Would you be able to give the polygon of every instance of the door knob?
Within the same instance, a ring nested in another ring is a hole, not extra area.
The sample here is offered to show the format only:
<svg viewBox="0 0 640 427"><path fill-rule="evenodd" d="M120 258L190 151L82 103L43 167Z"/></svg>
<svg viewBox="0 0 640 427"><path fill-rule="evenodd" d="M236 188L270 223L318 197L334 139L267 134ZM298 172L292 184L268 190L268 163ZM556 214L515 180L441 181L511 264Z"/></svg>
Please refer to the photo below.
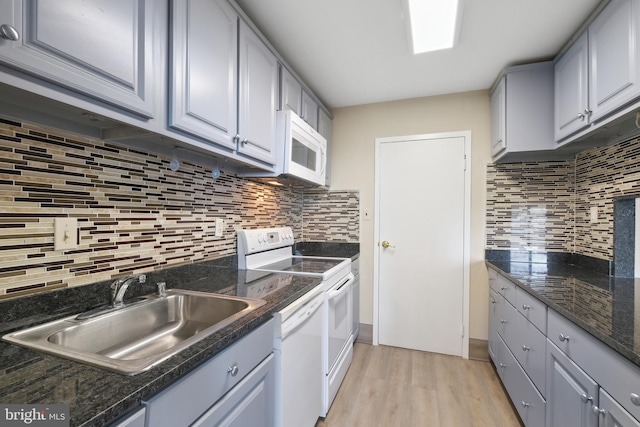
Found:
<svg viewBox="0 0 640 427"><path fill-rule="evenodd" d="M381 243L381 246L386 249L389 248L395 248L395 246L390 245L390 243L386 240Z"/></svg>

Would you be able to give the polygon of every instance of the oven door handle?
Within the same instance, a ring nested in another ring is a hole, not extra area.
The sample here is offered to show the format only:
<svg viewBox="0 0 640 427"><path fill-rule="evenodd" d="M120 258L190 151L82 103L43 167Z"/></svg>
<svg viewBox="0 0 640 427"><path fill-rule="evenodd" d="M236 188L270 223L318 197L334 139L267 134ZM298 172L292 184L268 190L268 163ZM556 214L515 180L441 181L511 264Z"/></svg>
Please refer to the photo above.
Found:
<svg viewBox="0 0 640 427"><path fill-rule="evenodd" d="M344 282L334 289L328 292L327 295L329 301L336 299L340 297L348 291L349 291L354 281L354 276L350 273L348 278Z"/></svg>

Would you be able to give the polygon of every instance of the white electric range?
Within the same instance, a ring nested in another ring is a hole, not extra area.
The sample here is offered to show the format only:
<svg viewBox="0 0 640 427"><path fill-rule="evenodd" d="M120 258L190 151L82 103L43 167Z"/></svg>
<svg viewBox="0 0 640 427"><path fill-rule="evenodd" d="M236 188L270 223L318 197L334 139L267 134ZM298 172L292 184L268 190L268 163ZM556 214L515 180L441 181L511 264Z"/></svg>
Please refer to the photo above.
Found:
<svg viewBox="0 0 640 427"><path fill-rule="evenodd" d="M353 289L354 277L351 271L351 260L347 258L313 257L293 255L294 235L290 227L243 230L238 231L238 268L258 272L287 273L321 278L324 295L322 346L322 407L319 416L325 417L333 401L351 363L353 352L352 318L353 314ZM287 402L287 406L296 406L296 402Z"/></svg>

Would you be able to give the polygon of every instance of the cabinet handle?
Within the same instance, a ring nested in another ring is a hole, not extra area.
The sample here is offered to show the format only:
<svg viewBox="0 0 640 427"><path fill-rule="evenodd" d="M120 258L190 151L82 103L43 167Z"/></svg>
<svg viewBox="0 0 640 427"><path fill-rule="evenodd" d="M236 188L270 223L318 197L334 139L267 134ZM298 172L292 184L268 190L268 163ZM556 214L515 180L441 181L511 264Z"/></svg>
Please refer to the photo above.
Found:
<svg viewBox="0 0 640 427"><path fill-rule="evenodd" d="M525 345L523 345L522 348L523 351L529 351L530 349L530 347Z"/></svg>
<svg viewBox="0 0 640 427"><path fill-rule="evenodd" d="M570 339L570 337L568 336L563 335L565 334L560 334L559 336L559 340L562 342L569 341Z"/></svg>
<svg viewBox="0 0 640 427"><path fill-rule="evenodd" d="M596 415L604 415L606 412L606 410L602 409L597 406L593 405L595 406L592 406L592 412Z"/></svg>
<svg viewBox="0 0 640 427"><path fill-rule="evenodd" d="M232 377L235 377L238 373L239 369L237 364L235 362L232 366L228 367L227 372L231 374Z"/></svg>
<svg viewBox="0 0 640 427"><path fill-rule="evenodd" d="M630 395L630 399L632 403L636 406L640 406L640 397L639 395L635 393L631 393Z"/></svg>
<svg viewBox="0 0 640 427"><path fill-rule="evenodd" d="M521 404L523 408L526 408L530 407L530 404L524 401L522 401Z"/></svg>
<svg viewBox="0 0 640 427"><path fill-rule="evenodd" d="M523 304L522 306L523 310L529 310L531 307L529 305Z"/></svg>
<svg viewBox="0 0 640 427"><path fill-rule="evenodd" d="M591 397L586 394L582 394L581 393L580 398L583 403L587 403L588 402L593 401L593 397Z"/></svg>
<svg viewBox="0 0 640 427"><path fill-rule="evenodd" d="M19 38L19 34L17 30L12 26L8 24L4 24L0 25L0 38L11 41L17 41Z"/></svg>

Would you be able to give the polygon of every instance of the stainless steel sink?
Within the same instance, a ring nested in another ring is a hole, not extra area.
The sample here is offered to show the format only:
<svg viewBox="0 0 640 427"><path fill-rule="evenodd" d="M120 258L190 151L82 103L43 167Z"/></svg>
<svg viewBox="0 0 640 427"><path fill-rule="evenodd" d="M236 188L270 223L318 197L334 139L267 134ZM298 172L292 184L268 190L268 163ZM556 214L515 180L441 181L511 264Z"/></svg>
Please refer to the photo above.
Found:
<svg viewBox="0 0 640 427"><path fill-rule="evenodd" d="M171 289L162 297L153 295L146 297L142 302L84 320L78 320L76 315L5 335L4 340L18 345L82 362L128 375L132 375L146 370L192 344L199 341L265 304L265 301L191 291Z"/></svg>

